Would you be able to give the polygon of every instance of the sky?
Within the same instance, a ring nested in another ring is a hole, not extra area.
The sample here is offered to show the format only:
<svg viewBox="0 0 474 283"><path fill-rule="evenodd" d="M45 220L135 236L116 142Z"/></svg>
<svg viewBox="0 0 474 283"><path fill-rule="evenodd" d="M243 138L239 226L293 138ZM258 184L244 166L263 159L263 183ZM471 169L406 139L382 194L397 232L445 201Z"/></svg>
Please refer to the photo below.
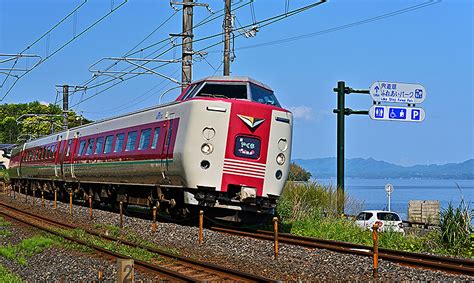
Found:
<svg viewBox="0 0 474 283"><path fill-rule="evenodd" d="M291 110L295 115L292 158L311 158L332 157L336 156L336 115L331 112L336 106L336 94L332 91L339 81L345 81L347 86L357 89L368 89L373 82L380 80L422 84L427 90L427 99L420 106L426 110L426 119L421 123L385 122L371 120L368 116L354 115L346 118L346 158L372 158L402 165L452 163L474 158L473 69L473 0L420 1L330 0L323 4L267 26L259 25L260 21L314 2L307 0L255 0L251 6L247 1L233 0L235 26L259 26L256 37L246 38L235 30L234 50L235 58L231 66L232 75L249 76L270 86L284 107ZM97 20L115 8L114 12L20 79L1 103L15 103L36 101L53 104L56 100L55 84L82 85L92 77L90 70L104 69L108 62L93 63L105 57L121 57L146 38L135 50L152 45L152 47L128 56L138 58L158 56L157 48L173 47L168 34L181 32L181 13L172 9L166 0L130 0L118 8L120 0L89 0L52 32L26 51L45 58ZM84 1L34 0L0 0L0 53L20 53L27 47ZM93 120L114 116L158 104L160 95L177 85L163 77L148 74L127 80L104 92L105 85L72 94L70 103L72 109ZM198 1L207 4L216 14L212 14L204 7L194 7L194 25L210 17L216 19L194 28L194 51L204 50L208 54L194 57L193 80L222 73L222 36L218 35L222 30L222 18L219 13L225 4L222 0ZM355 110L367 110L373 104L369 95L351 94L346 97L346 106ZM180 63L170 63L157 70L180 81ZM170 60L179 58L181 53L180 45L157 58ZM17 68L30 68L36 62L33 58L19 60ZM162 102L173 100L179 93L176 89L166 93ZM0 90L0 98L14 82L10 78ZM119 71L128 66L122 62L111 70ZM87 86L112 78L101 76ZM218 36L205 40L198 40L214 34ZM300 40L283 40L300 36ZM157 29L170 16L169 21ZM156 62L148 66L159 66Z"/></svg>

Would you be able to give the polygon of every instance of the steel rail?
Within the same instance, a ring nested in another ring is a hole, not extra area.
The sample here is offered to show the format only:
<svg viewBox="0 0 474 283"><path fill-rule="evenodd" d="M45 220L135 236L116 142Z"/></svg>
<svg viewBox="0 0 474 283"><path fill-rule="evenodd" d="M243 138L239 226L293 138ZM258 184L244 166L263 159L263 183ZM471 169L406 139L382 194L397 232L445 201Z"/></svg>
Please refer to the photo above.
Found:
<svg viewBox="0 0 474 283"><path fill-rule="evenodd" d="M168 279L173 280L188 282L195 282L194 278L187 276L173 270L161 267L157 265L153 264L117 253L103 248L99 246L92 244L86 242L63 234L45 227L25 220L17 216L7 213L0 211L0 214L29 226L33 227L76 243L90 248L98 252L113 258L118 258L133 259L135 264L136 265L144 269L152 271L161 275ZM20 214L16 210L15 213Z"/></svg>
<svg viewBox="0 0 474 283"><path fill-rule="evenodd" d="M138 244L132 242L96 232L80 226L68 224L45 217L27 212L1 202L0 205L16 212L27 215L28 217L35 218L41 221L49 222L53 225L66 227L70 229L81 229L87 233L107 240L137 248L140 248L156 254L183 262L188 265L195 266L214 272L219 273L216 275L231 275L233 280L244 280L248 282L267 282L272 281L271 279L236 270L210 263L200 261L187 257L174 254L151 247ZM54 231L50 232L65 238L62 234ZM175 273L182 274L166 268L165 269ZM192 281L196 281L196 278L187 277L192 279ZM230 278L223 278L227 280ZM145 262L145 264L149 264Z"/></svg>
<svg viewBox="0 0 474 283"><path fill-rule="evenodd" d="M379 248L379 258L405 264L434 269L460 273L470 275L474 275L474 260L457 258L427 254L409 252L383 248ZM285 233L279 233L278 238L278 242L312 248L321 248L343 253L363 255L364 256L373 256L372 247L363 245L339 241L330 240L307 237L298 236ZM260 230L249 230L245 231L212 226L214 227L209 227L210 230L235 235L255 238L263 240L274 240L273 232Z"/></svg>

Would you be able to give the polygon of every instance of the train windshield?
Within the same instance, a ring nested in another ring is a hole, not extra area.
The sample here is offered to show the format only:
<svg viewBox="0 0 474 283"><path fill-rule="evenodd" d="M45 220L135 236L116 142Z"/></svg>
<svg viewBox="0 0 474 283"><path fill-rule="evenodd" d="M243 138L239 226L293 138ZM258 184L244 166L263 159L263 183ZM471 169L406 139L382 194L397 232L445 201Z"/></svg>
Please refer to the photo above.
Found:
<svg viewBox="0 0 474 283"><path fill-rule="evenodd" d="M194 97L205 97L220 98L233 99L250 100L254 102L281 107L273 92L269 90L252 83L238 83L234 82L230 83L216 82L202 82L189 88L183 99L186 99Z"/></svg>
<svg viewBox="0 0 474 283"><path fill-rule="evenodd" d="M220 98L241 99L247 99L247 88L246 84L232 84L214 83L206 82L196 95L198 97L209 97Z"/></svg>
<svg viewBox="0 0 474 283"><path fill-rule="evenodd" d="M274 106L281 107L274 94L272 91L268 90L257 85L251 83L250 85L250 89L252 98L252 101L264 104L272 105Z"/></svg>

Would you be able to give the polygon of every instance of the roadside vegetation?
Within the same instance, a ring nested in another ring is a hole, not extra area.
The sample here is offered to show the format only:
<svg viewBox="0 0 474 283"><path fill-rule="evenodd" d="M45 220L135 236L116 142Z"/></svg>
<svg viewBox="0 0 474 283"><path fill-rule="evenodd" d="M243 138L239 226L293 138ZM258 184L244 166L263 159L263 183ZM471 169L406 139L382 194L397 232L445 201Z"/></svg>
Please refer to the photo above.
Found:
<svg viewBox="0 0 474 283"><path fill-rule="evenodd" d="M4 266L0 265L0 282L19 283L24 281L18 276L12 273L7 269Z"/></svg>
<svg viewBox="0 0 474 283"><path fill-rule="evenodd" d="M356 225L355 220L337 214L337 208L336 204L337 194L335 187L323 186L313 182L302 183L288 182L282 196L279 201L277 211L283 223L283 231L298 235L349 242L367 245L372 245L371 231L363 229ZM425 252L474 258L474 233L471 221L474 212L462 202L459 207L455 207L451 204L441 212L441 224L439 228L430 230L426 233L408 232L404 235L396 232L384 232L379 234L379 247L416 252ZM345 194L345 206L347 214L356 214L363 209L363 204Z"/></svg>

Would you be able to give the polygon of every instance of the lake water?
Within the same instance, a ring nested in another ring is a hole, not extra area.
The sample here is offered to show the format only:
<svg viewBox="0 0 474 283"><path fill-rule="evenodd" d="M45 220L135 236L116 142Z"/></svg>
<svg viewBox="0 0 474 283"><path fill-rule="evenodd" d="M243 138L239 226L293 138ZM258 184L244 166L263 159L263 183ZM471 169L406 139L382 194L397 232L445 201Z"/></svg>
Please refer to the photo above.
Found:
<svg viewBox="0 0 474 283"><path fill-rule="evenodd" d="M403 219L407 219L407 208L409 200L439 200L442 208L446 208L450 201L456 206L464 199L465 203L470 205L470 209L474 208L474 180L449 180L443 179L437 180L415 179L345 179L345 191L353 198L364 203L363 209L386 209L388 201L384 186L388 183L394 185L394 190L391 196L391 210L398 212ZM335 185L337 183L336 179L318 179L315 181L327 185Z"/></svg>

